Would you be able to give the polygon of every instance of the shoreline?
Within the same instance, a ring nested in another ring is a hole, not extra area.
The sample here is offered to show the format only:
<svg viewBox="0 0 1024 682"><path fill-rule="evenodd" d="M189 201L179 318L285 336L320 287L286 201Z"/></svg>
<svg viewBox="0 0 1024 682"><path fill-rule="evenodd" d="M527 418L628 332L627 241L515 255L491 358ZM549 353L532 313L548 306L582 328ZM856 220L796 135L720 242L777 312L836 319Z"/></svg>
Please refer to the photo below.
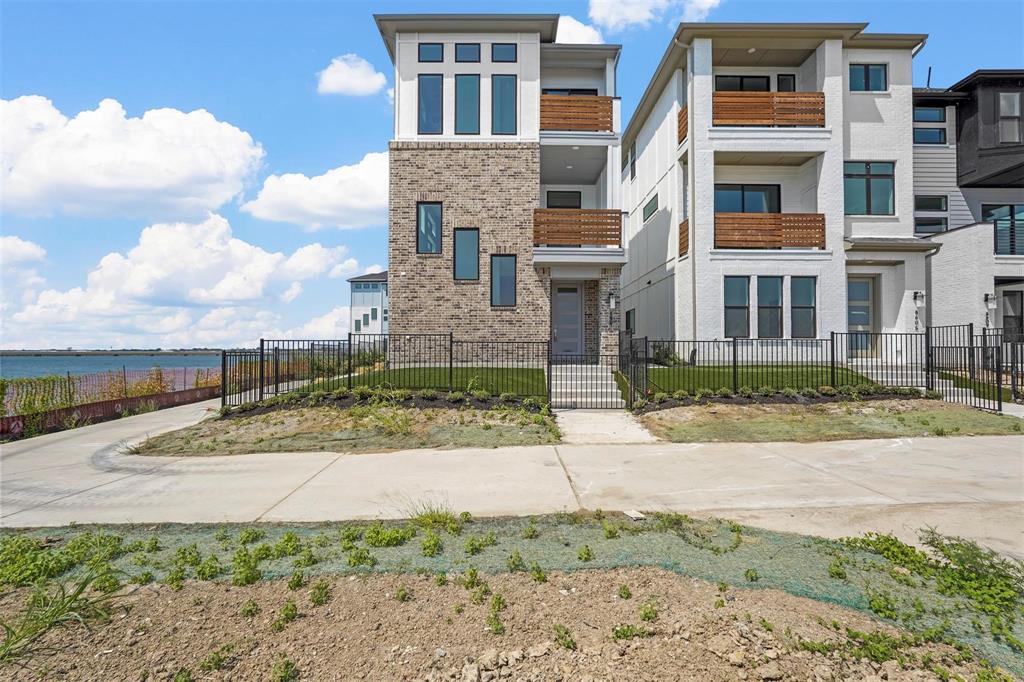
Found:
<svg viewBox="0 0 1024 682"><path fill-rule="evenodd" d="M194 356L219 356L222 350L216 349L207 349L205 350L76 350L6 350L0 351L0 358L9 357L71 357L94 356L177 356L181 357Z"/></svg>

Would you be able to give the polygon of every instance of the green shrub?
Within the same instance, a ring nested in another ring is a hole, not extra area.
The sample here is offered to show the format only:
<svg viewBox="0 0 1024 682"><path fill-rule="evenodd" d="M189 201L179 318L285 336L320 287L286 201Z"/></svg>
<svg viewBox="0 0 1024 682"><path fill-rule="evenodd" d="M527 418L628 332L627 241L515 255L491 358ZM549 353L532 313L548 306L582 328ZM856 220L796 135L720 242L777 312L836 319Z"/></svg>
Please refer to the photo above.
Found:
<svg viewBox="0 0 1024 682"><path fill-rule="evenodd" d="M275 661L271 670L270 678L271 682L291 682L299 678L299 671L296 665L292 662L283 654Z"/></svg>
<svg viewBox="0 0 1024 682"><path fill-rule="evenodd" d="M430 530L428 530L421 544L421 552L423 556L430 557L436 556L438 554L443 550L443 544L441 538L437 534Z"/></svg>
<svg viewBox="0 0 1024 682"><path fill-rule="evenodd" d="M640 411L644 409L648 404L646 400L642 398L640 398L633 401L632 407L633 411Z"/></svg>
<svg viewBox="0 0 1024 682"><path fill-rule="evenodd" d="M222 574L224 569L217 556L212 554L201 562L196 569L196 577L201 580L212 580Z"/></svg>
<svg viewBox="0 0 1024 682"><path fill-rule="evenodd" d="M304 574L301 570L297 570L292 573L287 584L289 589L294 591L300 589L306 585L306 579Z"/></svg>
<svg viewBox="0 0 1024 682"><path fill-rule="evenodd" d="M360 547L355 547L347 552L347 565L351 567L358 567L362 566L369 567L376 565L377 559L372 555L368 549Z"/></svg>
<svg viewBox="0 0 1024 682"><path fill-rule="evenodd" d="M363 539L368 546L373 547L390 547L401 546L410 540L415 536L416 532L415 528L411 526L397 527L385 527L381 522L376 522L367 528L363 534Z"/></svg>
<svg viewBox="0 0 1024 682"><path fill-rule="evenodd" d="M467 538L464 545L466 554L471 556L481 553L487 547L492 546L497 544L497 538L495 532L491 531L486 534L481 536L471 536Z"/></svg>
<svg viewBox="0 0 1024 682"><path fill-rule="evenodd" d="M258 566L258 562L250 553L247 548L243 547L235 551L232 562L232 584L238 586L246 586L254 583L261 579L262 574Z"/></svg>
<svg viewBox="0 0 1024 682"><path fill-rule="evenodd" d="M582 562L588 562L594 560L594 554L589 545L583 545L578 551L577 555L579 560Z"/></svg>
<svg viewBox="0 0 1024 682"><path fill-rule="evenodd" d="M446 401L450 403L455 404L461 403L465 401L465 394L460 391L450 391L446 396Z"/></svg>
<svg viewBox="0 0 1024 682"><path fill-rule="evenodd" d="M683 401L689 398L689 393L685 390L681 389L677 390L673 393L673 398L677 401Z"/></svg>
<svg viewBox="0 0 1024 682"><path fill-rule="evenodd" d="M484 390L475 390L471 392L472 398L476 400L481 402L485 402L490 400L492 396L488 391Z"/></svg>
<svg viewBox="0 0 1024 682"><path fill-rule="evenodd" d="M653 600L649 600L641 604L639 611L639 617L642 621L649 622L654 622L658 617L658 613L656 604Z"/></svg>
<svg viewBox="0 0 1024 682"><path fill-rule="evenodd" d="M238 542L243 545L251 544L260 541L265 537L265 533L260 529L252 527L248 527L239 532Z"/></svg>
<svg viewBox="0 0 1024 682"><path fill-rule="evenodd" d="M721 398L729 398L733 397L733 393L731 389L726 387L721 387L716 393L716 397Z"/></svg>
<svg viewBox="0 0 1024 682"><path fill-rule="evenodd" d="M799 393L795 389L790 387L785 387L781 392L782 396L789 399L795 399L799 397Z"/></svg>
<svg viewBox="0 0 1024 682"><path fill-rule="evenodd" d="M653 403L658 404L664 403L668 398L668 394L663 392L658 392L653 395L652 400Z"/></svg>
<svg viewBox="0 0 1024 682"><path fill-rule="evenodd" d="M547 575L536 561L530 565L530 573L533 580L538 583L547 583Z"/></svg>
<svg viewBox="0 0 1024 682"><path fill-rule="evenodd" d="M755 394L753 389L748 386L741 386L738 391L738 396L749 399L753 398Z"/></svg>
<svg viewBox="0 0 1024 682"><path fill-rule="evenodd" d="M652 634L646 628L629 624L621 624L613 627L612 632L613 639L620 640L630 639L649 636Z"/></svg>
<svg viewBox="0 0 1024 682"><path fill-rule="evenodd" d="M240 610L240 614L244 617L251 618L259 614L261 610L259 604L252 599L248 599L243 605Z"/></svg>
<svg viewBox="0 0 1024 682"><path fill-rule="evenodd" d="M422 389L416 394L420 399L428 401L433 401L438 398L438 394L436 390L430 389Z"/></svg>
<svg viewBox="0 0 1024 682"><path fill-rule="evenodd" d="M512 393L504 392L499 395L499 401L502 403L514 403L516 399L516 395Z"/></svg>
<svg viewBox="0 0 1024 682"><path fill-rule="evenodd" d="M835 397L838 393L836 389L831 386L826 385L818 387L818 393L823 396L828 397Z"/></svg>

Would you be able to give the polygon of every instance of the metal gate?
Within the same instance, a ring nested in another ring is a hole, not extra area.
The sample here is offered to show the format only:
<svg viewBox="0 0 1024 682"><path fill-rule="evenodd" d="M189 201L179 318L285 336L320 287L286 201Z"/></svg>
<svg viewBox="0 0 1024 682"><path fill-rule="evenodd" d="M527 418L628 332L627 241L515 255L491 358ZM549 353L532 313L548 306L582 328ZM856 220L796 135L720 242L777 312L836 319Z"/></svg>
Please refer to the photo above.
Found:
<svg viewBox="0 0 1024 682"><path fill-rule="evenodd" d="M582 354L552 354L549 368L550 376L550 400L553 408L591 409L622 409L631 403L629 383L620 371L620 355Z"/></svg>

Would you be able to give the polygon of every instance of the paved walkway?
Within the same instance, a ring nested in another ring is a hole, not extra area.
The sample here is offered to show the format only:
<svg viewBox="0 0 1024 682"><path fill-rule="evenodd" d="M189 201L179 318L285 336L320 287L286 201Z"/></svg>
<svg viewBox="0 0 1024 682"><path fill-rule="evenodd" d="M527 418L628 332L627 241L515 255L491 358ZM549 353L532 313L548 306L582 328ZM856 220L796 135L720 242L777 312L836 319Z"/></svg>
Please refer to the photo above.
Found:
<svg viewBox="0 0 1024 682"><path fill-rule="evenodd" d="M68 523L310 521L403 516L415 501L434 500L483 516L533 514L581 508L665 510L712 514L778 530L838 536L872 530L893 532L911 541L919 528L932 524L944 532L972 537L993 548L1024 557L1024 437L902 439L805 444L583 444L442 451L425 450L363 455L315 453L177 458L144 457L120 454L122 441L130 442L197 421L217 406L214 400L7 444L0 453L0 525L10 527L61 525Z"/></svg>
<svg viewBox="0 0 1024 682"><path fill-rule="evenodd" d="M576 409L574 410L555 410L555 414L563 442L569 444L605 444L654 443L659 441L633 415L625 410L607 410Z"/></svg>

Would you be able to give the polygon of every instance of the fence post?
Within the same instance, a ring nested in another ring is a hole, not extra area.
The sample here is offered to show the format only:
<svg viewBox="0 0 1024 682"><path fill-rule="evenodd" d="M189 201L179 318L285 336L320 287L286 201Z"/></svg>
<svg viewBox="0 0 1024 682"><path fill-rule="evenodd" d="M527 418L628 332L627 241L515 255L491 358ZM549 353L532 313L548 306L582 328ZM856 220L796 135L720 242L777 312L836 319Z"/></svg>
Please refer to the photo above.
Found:
<svg viewBox="0 0 1024 682"><path fill-rule="evenodd" d="M832 388L836 388L836 375L837 377L836 368L836 332L832 331L830 334L830 384Z"/></svg>
<svg viewBox="0 0 1024 682"><path fill-rule="evenodd" d="M126 399L128 396L128 385L126 371L126 366L122 364L123 388L123 392Z"/></svg>
<svg viewBox="0 0 1024 682"><path fill-rule="evenodd" d="M547 395L547 400L550 406L552 399L552 342L550 336L547 341L546 356L546 373Z"/></svg>
<svg viewBox="0 0 1024 682"><path fill-rule="evenodd" d="M227 365L227 350L221 350L221 387L220 391L221 395L221 404L223 408L226 404L227 388L227 373L226 369Z"/></svg>
<svg viewBox="0 0 1024 682"><path fill-rule="evenodd" d="M264 341L261 337L259 347L258 381L259 382L258 395L258 400L261 401L264 399L264 388L265 372L264 363L265 359L264 348Z"/></svg>
<svg viewBox="0 0 1024 682"><path fill-rule="evenodd" d="M997 389L998 411L1002 412L1003 407L1002 390L1002 359L1001 355L1002 351L1002 344L1000 343L994 347L995 371L995 381Z"/></svg>
<svg viewBox="0 0 1024 682"><path fill-rule="evenodd" d="M352 333L349 331L347 339L347 387L350 391L352 387L353 362L352 361Z"/></svg>
<svg viewBox="0 0 1024 682"><path fill-rule="evenodd" d="M453 346L454 342L453 337L453 332L449 332L448 374L449 391L454 392L453 365Z"/></svg>
<svg viewBox="0 0 1024 682"><path fill-rule="evenodd" d="M968 354L969 376L972 381L976 378L976 362L974 346L974 323L968 323Z"/></svg>
<svg viewBox="0 0 1024 682"><path fill-rule="evenodd" d="M931 334L932 330L931 326L926 325L925 330L925 378L926 390L930 391L934 390L934 379L933 375L934 369L933 363L932 338Z"/></svg>
<svg viewBox="0 0 1024 682"><path fill-rule="evenodd" d="M737 338L733 337L731 341L732 351L732 389L733 393L737 393L739 389L738 380L738 347Z"/></svg>

